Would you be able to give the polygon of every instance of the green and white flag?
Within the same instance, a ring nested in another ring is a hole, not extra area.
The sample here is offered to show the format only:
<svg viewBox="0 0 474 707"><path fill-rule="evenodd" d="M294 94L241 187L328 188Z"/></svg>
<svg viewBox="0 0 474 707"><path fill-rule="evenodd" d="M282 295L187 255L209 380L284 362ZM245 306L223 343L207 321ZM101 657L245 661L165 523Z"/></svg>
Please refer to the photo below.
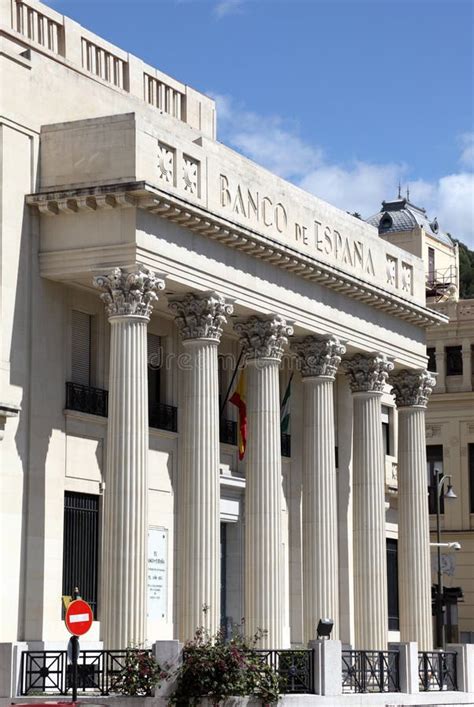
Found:
<svg viewBox="0 0 474 707"><path fill-rule="evenodd" d="M293 376L292 372L281 404L281 412L280 416L281 424L281 433L287 434L289 430L290 422L290 408L291 386Z"/></svg>

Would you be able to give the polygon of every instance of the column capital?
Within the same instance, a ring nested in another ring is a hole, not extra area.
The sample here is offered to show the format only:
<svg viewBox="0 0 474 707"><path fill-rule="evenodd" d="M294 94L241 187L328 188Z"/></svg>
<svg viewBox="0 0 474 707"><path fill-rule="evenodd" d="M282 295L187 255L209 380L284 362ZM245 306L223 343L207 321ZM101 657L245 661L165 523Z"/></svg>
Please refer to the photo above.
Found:
<svg viewBox="0 0 474 707"><path fill-rule="evenodd" d="M198 339L208 339L219 342L222 334L222 329L227 320L227 316L233 313L233 305L225 300L223 296L215 292L206 292L202 293L189 293L171 298L168 307L175 315L175 321L183 341Z"/></svg>
<svg viewBox="0 0 474 707"><path fill-rule="evenodd" d="M436 382L435 376L430 372L425 369L414 370L404 369L390 376L389 382L393 388L392 392L395 398L397 408L414 407L421 407L426 408L429 397Z"/></svg>
<svg viewBox="0 0 474 707"><path fill-rule="evenodd" d="M247 319L236 322L233 329L239 334L245 354L247 360L264 359L273 359L281 362L284 346L288 344L288 337L293 334L293 327L287 323L285 319L279 315L271 315L267 317L252 316Z"/></svg>
<svg viewBox="0 0 474 707"><path fill-rule="evenodd" d="M351 390L354 393L364 392L383 393L385 384L389 374L394 366L393 362L384 355L379 353L365 354L358 353L351 358L343 361L343 366L348 377Z"/></svg>
<svg viewBox="0 0 474 707"><path fill-rule="evenodd" d="M298 357L301 373L303 378L312 377L322 377L334 379L341 360L342 355L346 352L346 348L335 335L310 335L300 339L295 340L292 347Z"/></svg>
<svg viewBox="0 0 474 707"><path fill-rule="evenodd" d="M149 319L154 303L158 298L157 291L164 289L165 283L158 275L145 268L138 267L135 271L118 267L111 270L108 274L95 276L92 282L96 288L104 290L100 296L105 305L109 317L122 316L138 316Z"/></svg>

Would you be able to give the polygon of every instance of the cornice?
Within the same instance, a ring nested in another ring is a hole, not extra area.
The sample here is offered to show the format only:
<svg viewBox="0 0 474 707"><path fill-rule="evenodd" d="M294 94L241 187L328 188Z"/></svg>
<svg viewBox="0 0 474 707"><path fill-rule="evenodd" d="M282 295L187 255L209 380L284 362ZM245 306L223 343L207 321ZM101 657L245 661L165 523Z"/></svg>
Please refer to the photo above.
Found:
<svg viewBox="0 0 474 707"><path fill-rule="evenodd" d="M45 215L52 216L63 214L73 215L97 210L135 207L175 223L194 232L281 268L310 281L317 282L333 290L423 328L446 323L449 319L444 315L396 295L346 272L336 266L323 263L291 246L278 242L251 229L244 227L143 181L139 181L50 191L31 194L26 197L26 203Z"/></svg>

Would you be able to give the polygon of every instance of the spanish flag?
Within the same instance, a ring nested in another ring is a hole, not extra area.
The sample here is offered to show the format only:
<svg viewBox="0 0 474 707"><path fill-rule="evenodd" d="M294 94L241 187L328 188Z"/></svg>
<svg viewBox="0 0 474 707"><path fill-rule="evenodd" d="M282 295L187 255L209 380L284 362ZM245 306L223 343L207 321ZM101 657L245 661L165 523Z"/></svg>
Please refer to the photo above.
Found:
<svg viewBox="0 0 474 707"><path fill-rule="evenodd" d="M247 434L247 421L246 398L245 372L242 371L237 385L232 396L230 397L229 402L237 407L239 412L239 423L238 427L239 431L238 443L239 451L239 460L241 461L244 457L246 448Z"/></svg>

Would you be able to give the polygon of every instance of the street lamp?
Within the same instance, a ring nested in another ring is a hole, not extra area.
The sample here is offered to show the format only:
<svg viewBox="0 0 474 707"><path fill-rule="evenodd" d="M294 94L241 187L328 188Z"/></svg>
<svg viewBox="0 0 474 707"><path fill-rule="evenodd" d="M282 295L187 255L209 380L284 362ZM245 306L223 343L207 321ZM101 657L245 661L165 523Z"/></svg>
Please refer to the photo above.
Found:
<svg viewBox="0 0 474 707"><path fill-rule="evenodd" d="M437 648L444 650L445 646L444 615L443 617L444 594L441 564L441 549L442 545L441 541L440 518L440 501L444 486L445 481L449 480L446 492L443 494L445 499L453 499L457 498L452 486L451 479L451 475L444 475L441 469L435 468L436 480L436 505L437 553L437 575L438 579L435 608L436 610L436 640Z"/></svg>

